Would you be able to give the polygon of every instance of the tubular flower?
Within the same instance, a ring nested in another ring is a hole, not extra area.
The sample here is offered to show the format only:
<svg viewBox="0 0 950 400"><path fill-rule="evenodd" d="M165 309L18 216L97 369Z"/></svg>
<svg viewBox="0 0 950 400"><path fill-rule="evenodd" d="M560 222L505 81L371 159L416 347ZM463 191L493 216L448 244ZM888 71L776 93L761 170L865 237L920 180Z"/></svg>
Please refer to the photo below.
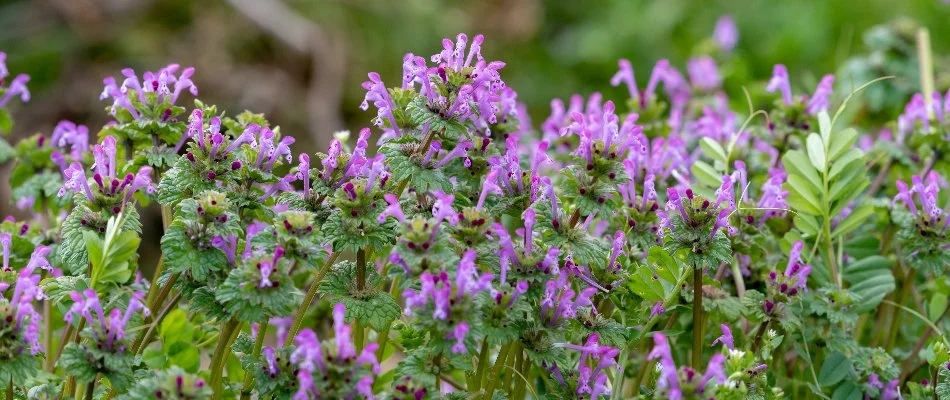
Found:
<svg viewBox="0 0 950 400"><path fill-rule="evenodd" d="M378 343L369 343L358 353L352 343L352 329L345 321L346 308L340 303L333 307L333 326L334 336L333 340L320 341L315 332L308 328L304 329L295 338L296 348L291 355L290 360L296 366L298 390L292 397L296 400L307 400L317 398L353 398L360 397L370 399L375 398L371 388L375 376L379 374L381 368L375 354L378 348Z"/></svg>
<svg viewBox="0 0 950 400"><path fill-rule="evenodd" d="M592 307L591 297L597 292L597 288L593 287L588 287L583 289L578 293L573 290L568 280L568 274L561 273L556 279L551 279L546 282L540 305L541 320L548 326L555 326L564 320L576 318L578 309L586 307Z"/></svg>
<svg viewBox="0 0 950 400"><path fill-rule="evenodd" d="M782 99L785 105L788 106L792 104L793 100L790 85L789 75L785 66L781 64L776 64L773 69L773 74L766 87L766 90L773 93L777 91L781 92Z"/></svg>
<svg viewBox="0 0 950 400"><path fill-rule="evenodd" d="M703 375L689 367L682 367L678 370L672 357L671 349L666 336L658 332L654 336L655 346L648 356L649 360L658 360L659 376L657 382L657 392L671 400L679 400L696 396L700 398L708 397L714 387L726 383L726 378L724 365L726 360L722 354L716 354L711 358Z"/></svg>
<svg viewBox="0 0 950 400"><path fill-rule="evenodd" d="M734 20L730 15L724 15L718 19L713 32L713 38L720 49L726 52L731 52L735 47L738 41L739 37L738 29Z"/></svg>
<svg viewBox="0 0 950 400"><path fill-rule="evenodd" d="M621 84L626 84L631 97L638 103L641 109L645 109L650 102L654 99L655 92L659 83L663 83L666 91L670 98L680 98L683 96L689 96L690 89L681 73L671 66L668 60L659 60L654 67L646 87L641 92L637 87L632 66L628 60L623 59L618 62L619 70L612 78L610 83L614 86L618 86ZM709 76L703 76L704 79Z"/></svg>
<svg viewBox="0 0 950 400"><path fill-rule="evenodd" d="M121 352L125 350L125 330L131 318L135 313L140 311L147 317L150 313L144 304L145 292L135 292L130 299L124 313L118 308L113 309L107 316L104 312L97 293L94 289L87 289L81 292L71 292L70 297L74 303L64 318L67 323L74 323L76 317L85 318L87 325L92 329L92 336L100 349Z"/></svg>
<svg viewBox="0 0 950 400"><path fill-rule="evenodd" d="M125 109L135 120L142 119L144 114L150 109L167 104L169 106L175 105L181 93L186 90L196 97L199 90L190 78L194 73L194 68L188 67L184 69L178 74L180 68L179 64L170 64L156 72L146 71L141 77L141 81L134 70L130 68L124 68L121 72L124 78L120 86L114 77L108 77L104 79L104 89L100 97L100 101L111 97L114 101L110 111L115 116L119 109ZM162 121L168 118L170 112L167 108L160 111ZM137 104L133 103L133 98Z"/></svg>
<svg viewBox="0 0 950 400"><path fill-rule="evenodd" d="M803 264L801 258L801 253L804 245L802 241L796 241L790 250L789 259L783 275L775 271L769 272L769 280L767 281L770 297L763 306L766 313L770 315L780 311L785 304L793 301L799 298L801 294L807 291L807 279L813 267Z"/></svg>
<svg viewBox="0 0 950 400"><path fill-rule="evenodd" d="M28 263L20 269L12 285L0 280L0 331L8 332L8 335L0 336L0 346L13 351L2 353L14 357L21 354L24 350L28 350L31 356L35 356L43 350L40 341L40 326L43 318L34 305L35 301L47 299L39 285L42 276L35 270L42 269L50 271L54 276L58 276L58 271L53 270L46 258L52 249L45 246L37 246L34 250ZM3 254L3 271L13 271L10 261L12 242L11 234L3 233L0 238ZM0 354L0 361L10 362L12 360L5 360Z"/></svg>
<svg viewBox="0 0 950 400"><path fill-rule="evenodd" d="M89 149L89 145L88 128L84 125L77 124L67 120L63 120L57 124L50 139L51 145L65 149L68 147L70 157L74 159L80 159L81 155Z"/></svg>
<svg viewBox="0 0 950 400"><path fill-rule="evenodd" d="M833 90L833 84L835 79L833 75L829 74L823 77L819 83L814 93L808 101L806 108L807 112L812 115L816 115L820 112L827 111L829 104L829 99Z"/></svg>
<svg viewBox="0 0 950 400"><path fill-rule="evenodd" d="M702 56L696 58L690 59L687 64L687 69L689 76L690 82L693 87L702 91L711 91L716 89L722 84L722 80L715 62L713 59L707 56Z"/></svg>
<svg viewBox="0 0 950 400"><path fill-rule="evenodd" d="M92 150L94 161L92 168L95 187L99 195L112 201L107 203L112 205L111 211L117 214L139 189L149 194L154 193L155 189L151 180L151 166L141 166L136 174L128 173L121 181L117 176L116 139L112 136L106 136L100 144L94 145ZM80 163L74 162L62 171L65 180L64 185L59 192L59 196L63 196L70 191L83 193L90 202L94 201L96 197L90 188L85 170Z"/></svg>
<svg viewBox="0 0 950 400"><path fill-rule="evenodd" d="M568 387L576 386L575 393L578 397L596 399L605 394L609 394L610 390L607 385L608 371L618 367L617 360L620 350L612 347L598 344L599 336L596 332L587 337L584 345L564 344L559 346L580 352L581 354L576 370L576 382L567 382L556 364L550 368L555 378L562 385Z"/></svg>

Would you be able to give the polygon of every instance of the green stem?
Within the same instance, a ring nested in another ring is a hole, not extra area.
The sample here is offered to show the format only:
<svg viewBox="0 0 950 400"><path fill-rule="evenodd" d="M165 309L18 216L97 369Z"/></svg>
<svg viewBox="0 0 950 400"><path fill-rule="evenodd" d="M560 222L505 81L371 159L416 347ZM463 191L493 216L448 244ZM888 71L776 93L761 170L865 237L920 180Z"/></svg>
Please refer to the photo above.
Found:
<svg viewBox="0 0 950 400"><path fill-rule="evenodd" d="M309 289L294 318L293 324L284 344L286 346L292 344L296 336L299 332L307 312L315 297L320 284L322 280L327 274L338 257L340 253L335 251L330 256L321 269L315 273L313 281Z"/></svg>
<svg viewBox="0 0 950 400"><path fill-rule="evenodd" d="M259 328L253 351L253 359L258 359L262 351L264 340L268 326L268 323L262 323ZM245 376L242 387L241 398L243 400L250 400L251 389L253 389L255 382L250 371L245 371Z"/></svg>
<svg viewBox="0 0 950 400"><path fill-rule="evenodd" d="M491 375L486 378L487 387L484 399L488 400L492 399L495 387L498 381L498 377L506 362L509 352L514 345L513 343L508 343L510 344L503 345L500 350L491 371Z"/></svg>
<svg viewBox="0 0 950 400"><path fill-rule="evenodd" d="M354 327L353 338L357 353L361 352L364 346L364 327L359 318L354 318L355 322Z"/></svg>
<svg viewBox="0 0 950 400"><path fill-rule="evenodd" d="M524 399L524 393L526 389L528 365L529 363L524 357L524 351L519 351L516 360L516 369L518 372L514 386L513 395L513 399Z"/></svg>
<svg viewBox="0 0 950 400"><path fill-rule="evenodd" d="M501 389L509 393L509 397L512 393L511 388L511 384L515 363L517 360L517 356L521 353L521 349L520 342L516 342L513 346L512 350L510 350L507 357L508 361L505 370L503 371L504 375L504 380Z"/></svg>
<svg viewBox="0 0 950 400"><path fill-rule="evenodd" d="M94 378L87 383L85 390L84 399L87 400L92 400L94 395L96 378Z"/></svg>
<svg viewBox="0 0 950 400"><path fill-rule="evenodd" d="M9 400L13 400L14 398L14 387L12 381L12 377L6 389L6 399Z"/></svg>
<svg viewBox="0 0 950 400"><path fill-rule="evenodd" d="M762 339L769 326L770 320L767 319L761 323L757 331L752 344L751 349L753 353L756 353L760 345Z"/></svg>
<svg viewBox="0 0 950 400"><path fill-rule="evenodd" d="M365 249L361 248L357 252L356 270L357 276L356 275L357 283L356 281L357 290L361 292L365 289L366 277L366 253Z"/></svg>
<svg viewBox="0 0 950 400"><path fill-rule="evenodd" d="M48 299L44 301L44 349L53 349L53 328L52 305L52 301ZM55 359L46 354L45 363L45 368L47 372L53 372L55 367Z"/></svg>
<svg viewBox="0 0 950 400"><path fill-rule="evenodd" d="M389 337L389 333L391 328L391 324L383 328L384 329L378 333L378 342L379 346L376 354L377 358L381 363ZM399 303L399 297L398 290L400 277L396 276L392 281L390 289L390 293L397 303Z"/></svg>
<svg viewBox="0 0 950 400"><path fill-rule="evenodd" d="M209 368L211 373L209 383L212 390L214 399L221 399L223 394L222 391L222 379L224 367L226 363L227 357L230 353L230 339L235 330L239 328L240 322L233 318L223 324L220 330L218 345L217 345Z"/></svg>
<svg viewBox="0 0 950 400"><path fill-rule="evenodd" d="M471 387L469 387L469 392L476 393L480 389L482 380L488 363L489 349L487 338L483 338L479 353L479 356L474 378Z"/></svg>
<svg viewBox="0 0 950 400"><path fill-rule="evenodd" d="M132 348L132 355L137 354L144 350L151 342L153 336L160 326L163 320L177 304L182 297L182 293L176 293L176 294L165 308L164 307L160 313L156 315L154 320L146 331L135 343Z"/></svg>
<svg viewBox="0 0 950 400"><path fill-rule="evenodd" d="M702 297L703 299L702 286L703 276L702 267L693 269L693 318L692 365L695 371L701 370L702 366L703 324L703 320Z"/></svg>
<svg viewBox="0 0 950 400"><path fill-rule="evenodd" d="M897 335L900 326L901 312L901 308L896 308L894 312L885 349L889 352L896 343ZM907 268L904 280L895 300L896 304L902 304L913 285L914 271L912 268Z"/></svg>
<svg viewBox="0 0 950 400"><path fill-rule="evenodd" d="M159 288L158 281L164 269L164 254L162 254L159 259L156 265L151 284L147 293L146 300L146 304L154 305L155 296L159 293L158 288Z"/></svg>

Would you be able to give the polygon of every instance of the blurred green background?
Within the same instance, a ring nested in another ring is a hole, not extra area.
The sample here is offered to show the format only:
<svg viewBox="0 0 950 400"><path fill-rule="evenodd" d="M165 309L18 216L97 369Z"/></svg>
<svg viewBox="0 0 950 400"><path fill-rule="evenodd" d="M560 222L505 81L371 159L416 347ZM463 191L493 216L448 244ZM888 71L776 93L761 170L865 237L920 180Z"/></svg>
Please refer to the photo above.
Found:
<svg viewBox="0 0 950 400"><path fill-rule="evenodd" d="M461 32L485 33L484 55L507 62L502 76L528 106L536 123L546 117L550 99L603 90L608 98L623 99L626 91L608 86L618 58L631 59L642 86L657 58L668 58L681 69L686 59L705 48L717 18L728 13L735 18L741 35L728 69L725 85L735 104L744 105L740 86L747 85L753 93L762 91L759 82L768 79L773 63L786 63L799 92L812 91L818 76L837 71L848 59L868 53L866 31L878 24L929 26L936 54L950 51L950 6L939 1L769 0L741 1L680 0L650 1L588 1L496 0L470 1L411 0L397 1L375 0L297 1L259 0L56 0L10 1L0 1L0 50L7 52L11 71L30 73L34 97L28 106L14 105L17 136L49 131L57 121L64 118L87 124L94 131L108 120L98 96L103 78L129 65L140 72L173 62L198 68L195 78L202 99L235 113L245 109L262 112L299 140L296 150L313 152L326 145L332 131L365 127L374 113L357 109L364 93L360 86L368 71L378 71L390 85L399 85L402 55L407 52L427 56L439 50L441 38ZM912 91L916 84L915 67L910 65L899 83ZM865 71L872 79L877 71Z"/></svg>

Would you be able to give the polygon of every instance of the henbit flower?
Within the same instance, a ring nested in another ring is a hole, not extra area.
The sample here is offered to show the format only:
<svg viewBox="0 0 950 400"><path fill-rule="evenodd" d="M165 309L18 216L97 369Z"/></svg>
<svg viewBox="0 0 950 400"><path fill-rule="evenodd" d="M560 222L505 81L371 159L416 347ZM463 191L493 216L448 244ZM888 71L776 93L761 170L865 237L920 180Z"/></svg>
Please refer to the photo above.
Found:
<svg viewBox="0 0 950 400"><path fill-rule="evenodd" d="M898 400L902 398L899 391L900 379L894 379L889 381L887 385L882 392L881 396L881 400Z"/></svg>
<svg viewBox="0 0 950 400"><path fill-rule="evenodd" d="M814 93L808 101L806 108L807 112L812 115L816 115L820 112L827 111L830 103L829 102L830 95L832 94L835 78L832 74L827 74L820 81Z"/></svg>
<svg viewBox="0 0 950 400"><path fill-rule="evenodd" d="M9 72L8 68L6 64L6 60L7 56L5 52L0 52L0 81L4 80L8 75L9 77Z"/></svg>
<svg viewBox="0 0 950 400"><path fill-rule="evenodd" d="M352 329L345 321L345 307L341 302L333 306L333 320L334 340L321 343L315 333L308 328L302 330L295 338L296 347L291 355L291 361L299 370L297 374L298 391L294 394L293 399L307 400L324 396L344 398L354 398L357 393L369 398L373 397L371 386L374 375L378 375L381 367L375 355L379 347L377 343L367 343L359 354L352 343ZM352 377L364 374L351 388L354 381L342 386L339 381L327 381L332 376L341 376Z"/></svg>
<svg viewBox="0 0 950 400"><path fill-rule="evenodd" d="M77 316L85 318L88 326L93 330L93 337L100 349L115 351L124 351L125 347L121 342L125 339L125 329L132 316L140 310L146 316L150 315L148 308L144 306L145 292L135 292L131 297L124 313L118 308L113 309L107 316L102 309L97 292L92 289L87 289L81 292L72 292L69 297L75 302L64 317L65 322L73 323Z"/></svg>
<svg viewBox="0 0 950 400"><path fill-rule="evenodd" d="M904 181L899 180L895 182L898 192L893 199L891 203L892 206L899 201L903 202L906 207L917 218L921 219L925 225L935 229L946 229L949 219L945 219L943 216L945 212L938 203L939 190L943 179L936 171L930 171L925 179L917 175L913 176L911 180L912 185L909 189L907 185ZM915 193L921 208L921 212L919 214L914 197Z"/></svg>
<svg viewBox="0 0 950 400"><path fill-rule="evenodd" d="M601 395L611 393L606 385L607 379L607 370L618 366L617 360L620 350L612 347L599 344L599 334L595 333L588 336L583 346L566 343L559 346L581 352L577 370L578 379L576 393L578 395L589 395L591 399L598 399Z"/></svg>
<svg viewBox="0 0 950 400"><path fill-rule="evenodd" d="M449 339L455 340L455 344L452 345L451 349L452 353L465 353L467 349L464 342L467 335L470 329L468 323L462 321L453 329L448 336Z"/></svg>
<svg viewBox="0 0 950 400"><path fill-rule="evenodd" d="M694 57L687 62L687 69L689 76L690 82L693 87L703 91L711 91L716 89L722 84L722 80L715 62L711 57L706 56Z"/></svg>
<svg viewBox="0 0 950 400"><path fill-rule="evenodd" d="M276 182L266 186L266 189L260 198L260 202L265 202L269 198L275 195L278 191L283 192L294 192L294 187L290 184L297 180L297 174L287 174Z"/></svg>
<svg viewBox="0 0 950 400"><path fill-rule="evenodd" d="M615 87L625 83L627 85L630 98L639 102L640 93L635 80L634 70L629 60L625 59L620 59L618 62L619 71L610 79L610 84Z"/></svg>
<svg viewBox="0 0 950 400"><path fill-rule="evenodd" d="M591 297L596 293L598 289L594 287L587 287L582 289L580 293L576 293L572 288L568 278L569 274L562 273L555 279L551 279L546 282L540 305L541 320L548 326L555 326L564 320L577 317L577 310L586 307L592 307Z"/></svg>
<svg viewBox="0 0 950 400"><path fill-rule="evenodd" d="M0 327L11 324L14 337L18 334L26 345L24 349L29 349L31 355L36 356L42 349L40 342L40 324L43 318L37 311L33 304L34 301L47 299L39 285L41 274L35 273L37 268L47 270L55 276L61 275L57 270L53 269L46 258L52 249L46 246L37 246L34 250L28 263L20 271L14 282L12 295L8 300L3 296L3 292L11 288L10 284L0 281L0 304L7 300L9 314L0 321ZM0 237L0 243L3 247L3 271L12 271L9 260L12 239L10 234L4 232Z"/></svg>
<svg viewBox="0 0 950 400"><path fill-rule="evenodd" d="M730 15L724 15L718 19L713 32L713 38L719 47L721 49L726 52L732 51L737 43L739 38L739 34L738 29L734 20Z"/></svg>
<svg viewBox="0 0 950 400"><path fill-rule="evenodd" d="M112 209L112 213L119 213L137 191L143 190L150 195L156 191L151 181L151 166L142 166L135 174L129 173L120 181L117 176L116 139L112 136L106 136L100 144L94 145L92 150L94 161L92 168L97 190L100 194L106 197L121 199L121 204ZM87 180L84 169L80 163L74 162L62 172L65 179L64 185L57 194L63 197L68 191L81 192L86 195L88 201L92 201L94 197Z"/></svg>
<svg viewBox="0 0 950 400"><path fill-rule="evenodd" d="M480 292L494 290L491 285L494 275L489 272L480 273L474 263L476 256L475 250L469 250L464 253L455 273L455 278L452 282L447 271L443 270L434 275L427 271L420 276L421 284L420 290L408 289L404 291L403 296L406 300L404 314L408 316L415 315L417 309L428 311L431 307L431 317L438 320L447 320L453 309L453 305L457 306L463 304L465 300L474 296Z"/></svg>
<svg viewBox="0 0 950 400"><path fill-rule="evenodd" d="M237 248L238 238L233 233L229 233L226 238L219 236L214 237L211 242L212 247L218 248L220 250L226 255L229 265L235 265L235 261Z"/></svg>
<svg viewBox="0 0 950 400"><path fill-rule="evenodd" d="M69 154L74 159L80 159L82 153L85 153L89 147L88 128L84 125L77 124L67 120L62 120L56 126L53 131L50 141L53 146L59 147L65 149L69 146Z"/></svg>
<svg viewBox="0 0 950 400"><path fill-rule="evenodd" d="M388 89L382 81L378 73L370 72L368 75L369 81L363 82L362 86L367 92L359 108L363 110L368 110L370 100L374 105L378 110L377 116L373 123L382 129L392 131L386 137L397 137L401 135L397 122L393 113L396 108ZM385 121L389 121L389 126L385 126Z"/></svg>
<svg viewBox="0 0 950 400"><path fill-rule="evenodd" d="M730 350L734 350L734 338L731 330L728 325L724 324L720 324L722 335L717 338L713 341L712 346L714 346L718 343L720 343Z"/></svg>
<svg viewBox="0 0 950 400"><path fill-rule="evenodd" d="M657 301L653 306L651 309L650 315L650 319L652 319L666 312L666 310L662 301Z"/></svg>
<svg viewBox="0 0 950 400"><path fill-rule="evenodd" d="M21 101L25 103L29 101L31 97L30 93L26 85L30 80L29 76L25 74L20 74L12 80L6 89L2 97L0 97L0 108L5 107L14 97L19 96ZM1 77L0 81L2 81Z"/></svg>
<svg viewBox="0 0 950 400"><path fill-rule="evenodd" d="M655 346L648 356L649 360L659 359L659 374L656 386L658 394L664 395L671 400L680 400L688 396L705 394L711 382L717 385L723 385L726 381L724 365L726 360L722 354L717 354L712 357L707 365L705 374L699 379L698 372L688 367L683 367L678 370L673 360L670 347L666 336L658 332L654 336Z"/></svg>
<svg viewBox="0 0 950 400"><path fill-rule="evenodd" d="M769 210L765 210L761 221L775 217L784 217L786 213L784 210L789 208L786 198L789 192L782 187L784 183L787 175L784 171L778 168L771 168L768 173L768 178L763 184L761 188L761 195L756 207L763 208L769 208Z"/></svg>
<svg viewBox="0 0 950 400"><path fill-rule="evenodd" d="M785 66L781 64L776 64L773 69L773 74L766 87L767 92L773 92L780 91L784 103L787 107L793 103L793 99L790 86L790 82L787 70Z"/></svg>

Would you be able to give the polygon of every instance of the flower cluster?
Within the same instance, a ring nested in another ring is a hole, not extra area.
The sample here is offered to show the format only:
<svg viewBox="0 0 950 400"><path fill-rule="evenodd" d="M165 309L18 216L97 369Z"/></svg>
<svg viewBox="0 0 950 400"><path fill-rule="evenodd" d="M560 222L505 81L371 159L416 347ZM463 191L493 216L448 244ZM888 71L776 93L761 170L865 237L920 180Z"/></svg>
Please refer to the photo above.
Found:
<svg viewBox="0 0 950 400"><path fill-rule="evenodd" d="M40 342L40 327L43 317L33 304L37 301L47 299L39 285L41 276L37 269L43 269L53 272L47 257L51 249L45 246L37 246L33 251L27 264L18 270L14 270L10 260L13 240L9 233L0 233L0 243L3 261L2 272L12 275L12 284L0 279L0 360L11 363L15 359L28 352L30 356L36 356L42 349Z"/></svg>
<svg viewBox="0 0 950 400"><path fill-rule="evenodd" d="M5 108L11 100L19 96L20 100L25 103L30 100L30 93L26 85L30 80L30 76L26 74L18 74L5 88L1 87L2 91L2 96L0 96L0 108ZM6 60L7 56L5 52L0 52L0 87L2 83L9 75L9 71L6 64Z"/></svg>
<svg viewBox="0 0 950 400"><path fill-rule="evenodd" d="M103 310L98 293L92 289L87 289L81 292L73 292L69 295L74 303L64 317L65 322L72 324L80 324L76 317L84 319L97 348L102 351L123 352L126 347L126 328L134 314L141 311L144 316L149 316L150 312L143 302L145 296L145 292L135 292L129 300L124 313L118 308L112 309L107 315Z"/></svg>
<svg viewBox="0 0 950 400"><path fill-rule="evenodd" d="M293 352L290 359L297 369L298 389L293 398L300 400L316 398L352 398L359 396L374 398L372 386L375 377L380 371L380 366L375 355L378 345L374 343L367 344L361 351L357 351L352 342L352 328L344 322L346 310L343 304L337 304L333 309L334 339L321 342L312 330L306 328L298 334L295 340L296 348ZM276 372L276 360L268 357L268 370Z"/></svg>
<svg viewBox="0 0 950 400"><path fill-rule="evenodd" d="M695 397L700 398L714 397L716 386L727 382L724 368L725 358L722 354L715 354L707 365L705 374L685 366L678 369L673 359L671 347L666 336L659 332L654 334L655 345L649 354L648 359L657 361L658 375L656 385L657 391L665 398L676 400Z"/></svg>

